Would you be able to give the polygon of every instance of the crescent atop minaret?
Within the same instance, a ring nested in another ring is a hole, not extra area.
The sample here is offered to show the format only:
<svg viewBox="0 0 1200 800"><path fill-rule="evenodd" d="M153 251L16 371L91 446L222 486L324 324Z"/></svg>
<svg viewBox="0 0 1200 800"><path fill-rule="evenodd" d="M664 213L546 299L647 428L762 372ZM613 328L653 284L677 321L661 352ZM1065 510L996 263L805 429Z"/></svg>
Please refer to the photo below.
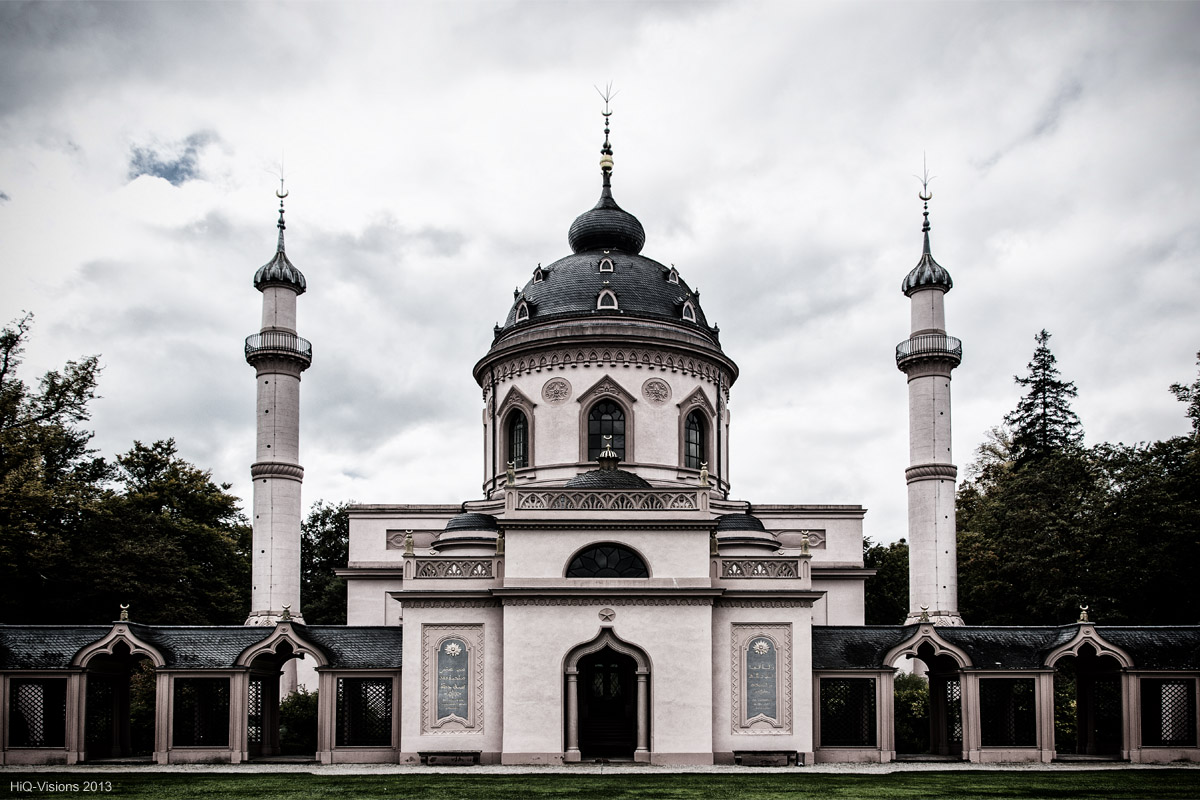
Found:
<svg viewBox="0 0 1200 800"><path fill-rule="evenodd" d="M928 202L932 198L932 194L927 192L927 190L918 194L919 199L923 201Z"/></svg>

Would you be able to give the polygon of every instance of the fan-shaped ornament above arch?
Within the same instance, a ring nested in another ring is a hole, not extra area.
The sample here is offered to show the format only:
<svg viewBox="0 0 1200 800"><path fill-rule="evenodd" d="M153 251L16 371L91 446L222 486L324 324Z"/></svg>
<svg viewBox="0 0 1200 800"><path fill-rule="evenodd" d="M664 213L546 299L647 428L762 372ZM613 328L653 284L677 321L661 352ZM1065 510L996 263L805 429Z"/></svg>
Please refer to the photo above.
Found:
<svg viewBox="0 0 1200 800"><path fill-rule="evenodd" d="M644 560L633 550L616 543L605 543L589 547L579 552L569 563L566 574L567 578L649 578L649 572Z"/></svg>

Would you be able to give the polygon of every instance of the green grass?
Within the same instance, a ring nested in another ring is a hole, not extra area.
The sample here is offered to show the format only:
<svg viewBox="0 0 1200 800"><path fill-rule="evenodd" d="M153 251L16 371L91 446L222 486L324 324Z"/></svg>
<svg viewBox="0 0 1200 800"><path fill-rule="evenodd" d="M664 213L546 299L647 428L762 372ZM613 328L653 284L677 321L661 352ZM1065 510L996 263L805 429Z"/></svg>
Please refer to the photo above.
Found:
<svg viewBox="0 0 1200 800"><path fill-rule="evenodd" d="M124 798L175 800L239 800L349 800L491 800L496 799L633 800L747 800L823 798L1052 798L1200 798L1200 770L1165 769L1160 770L908 772L888 774L832 774L807 772L802 768L763 773L727 774L547 774L415 773L380 775L315 775L303 773L235 774L105 773L8 773L0 776L1 797ZM111 783L111 791L41 793L35 788L40 781L80 785L93 778ZM14 791L9 781L32 781L34 792Z"/></svg>

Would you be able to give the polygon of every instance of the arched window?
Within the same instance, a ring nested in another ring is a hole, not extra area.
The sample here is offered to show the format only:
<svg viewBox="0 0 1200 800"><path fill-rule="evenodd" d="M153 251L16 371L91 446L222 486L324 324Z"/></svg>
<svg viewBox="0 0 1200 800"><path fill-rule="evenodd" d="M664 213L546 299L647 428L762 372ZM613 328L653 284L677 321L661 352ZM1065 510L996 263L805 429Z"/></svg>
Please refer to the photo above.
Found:
<svg viewBox="0 0 1200 800"><path fill-rule="evenodd" d="M684 467L694 469L701 469L701 462L707 461L705 427L701 413L697 410L688 414L685 424L685 444L684 448L685 462Z"/></svg>
<svg viewBox="0 0 1200 800"><path fill-rule="evenodd" d="M627 547L614 543L604 543L581 550L569 563L566 574L567 578L648 578L649 574L645 563L639 555Z"/></svg>
<svg viewBox="0 0 1200 800"><path fill-rule="evenodd" d="M525 321L529 319L529 309L527 304L523 300L519 305L517 309L515 321L520 322Z"/></svg>
<svg viewBox="0 0 1200 800"><path fill-rule="evenodd" d="M682 312L682 318L687 321L696 322L696 318L695 309L692 303L690 301L684 304Z"/></svg>
<svg viewBox="0 0 1200 800"><path fill-rule="evenodd" d="M520 411L514 411L510 414L507 429L507 440L508 444L507 461L512 462L516 469L528 467L528 422L525 414Z"/></svg>
<svg viewBox="0 0 1200 800"><path fill-rule="evenodd" d="M618 308L617 296L610 289L605 289L598 294L597 305L598 309L614 310Z"/></svg>
<svg viewBox="0 0 1200 800"><path fill-rule="evenodd" d="M679 277L677 269L673 265L668 275L668 280L670 283L679 284Z"/></svg>
<svg viewBox="0 0 1200 800"><path fill-rule="evenodd" d="M604 436L612 436L612 447L621 459L625 460L625 416L622 407L612 400L603 400L592 407L588 417L588 461L595 461L604 447Z"/></svg>

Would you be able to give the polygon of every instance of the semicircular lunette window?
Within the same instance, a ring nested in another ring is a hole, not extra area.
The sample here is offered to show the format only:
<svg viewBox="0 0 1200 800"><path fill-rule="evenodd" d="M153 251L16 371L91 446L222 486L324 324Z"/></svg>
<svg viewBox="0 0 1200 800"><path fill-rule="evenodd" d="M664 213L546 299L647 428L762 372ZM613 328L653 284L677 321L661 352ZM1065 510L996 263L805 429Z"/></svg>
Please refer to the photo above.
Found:
<svg viewBox="0 0 1200 800"><path fill-rule="evenodd" d="M572 578L649 578L648 569L640 556L628 548L615 544L601 544L582 551L571 560L565 577Z"/></svg>

